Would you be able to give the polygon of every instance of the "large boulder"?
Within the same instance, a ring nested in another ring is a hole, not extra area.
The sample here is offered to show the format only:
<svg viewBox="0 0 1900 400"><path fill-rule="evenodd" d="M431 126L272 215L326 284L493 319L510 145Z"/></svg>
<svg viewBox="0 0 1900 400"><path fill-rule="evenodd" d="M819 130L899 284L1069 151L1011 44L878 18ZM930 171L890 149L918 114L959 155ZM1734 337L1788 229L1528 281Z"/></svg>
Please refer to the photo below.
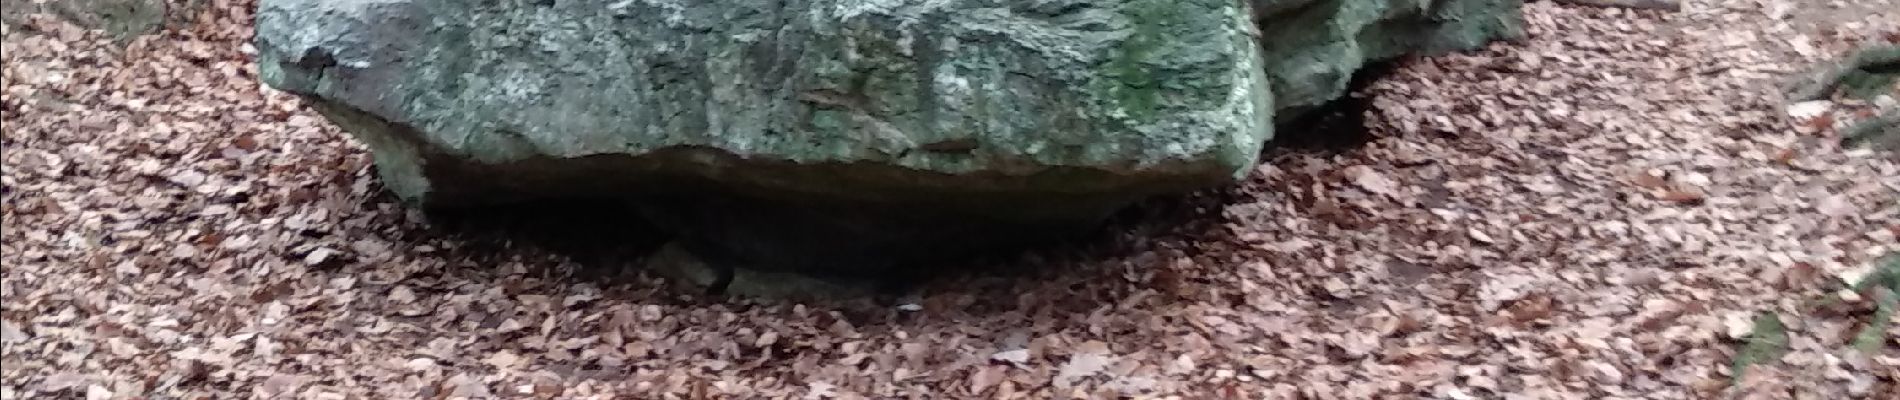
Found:
<svg viewBox="0 0 1900 400"><path fill-rule="evenodd" d="M1038 0L780 0L774 1L574 0L262 0L257 19L260 71L268 85L307 97L320 112L371 147L385 185L403 198L425 206L470 206L550 197L618 196L634 202L696 254L728 264L813 271L885 271L893 265L1088 228L1117 209L1145 197L1218 185L1246 175L1277 121L1340 96L1353 73L1368 62L1404 54L1452 51L1519 34L1519 0Z"/></svg>

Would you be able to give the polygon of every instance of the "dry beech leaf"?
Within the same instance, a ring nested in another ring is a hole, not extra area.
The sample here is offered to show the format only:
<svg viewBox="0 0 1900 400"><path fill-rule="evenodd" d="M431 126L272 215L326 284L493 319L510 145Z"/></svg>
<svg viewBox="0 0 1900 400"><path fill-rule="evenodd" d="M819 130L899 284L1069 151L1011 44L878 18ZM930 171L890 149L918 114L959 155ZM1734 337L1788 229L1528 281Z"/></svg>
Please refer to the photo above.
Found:
<svg viewBox="0 0 1900 400"><path fill-rule="evenodd" d="M1360 165L1351 167L1343 171L1348 178L1356 185L1367 192L1377 195L1391 197L1396 195L1397 183L1388 178L1369 166Z"/></svg>
<svg viewBox="0 0 1900 400"><path fill-rule="evenodd" d="M58 372L41 380L39 390L53 392L61 391L82 385L92 379L88 376L70 372Z"/></svg>
<svg viewBox="0 0 1900 400"><path fill-rule="evenodd" d="M1787 289L1804 288L1820 282L1820 279L1823 275L1822 271L1810 263L1802 262L1797 262L1789 266L1788 271L1783 274L1782 288Z"/></svg>
<svg viewBox="0 0 1900 400"><path fill-rule="evenodd" d="M1650 189L1659 189L1668 187L1670 185L1666 178L1646 173L1639 173L1632 177L1632 183L1639 187Z"/></svg>
<svg viewBox="0 0 1900 400"><path fill-rule="evenodd" d="M990 388L1003 381L1005 372L1007 367L995 365L977 367L977 372L971 373L969 390L972 395L980 395Z"/></svg>
<svg viewBox="0 0 1900 400"><path fill-rule="evenodd" d="M1113 360L1105 355L1093 352L1084 352L1071 355L1067 363L1062 366L1055 377L1054 383L1055 387L1064 388L1071 387L1080 379L1092 376L1103 370Z"/></svg>
<svg viewBox="0 0 1900 400"><path fill-rule="evenodd" d="M1658 199L1668 202L1685 205L1701 205L1706 200L1706 196L1698 192L1692 191L1671 189L1664 191L1658 195Z"/></svg>
<svg viewBox="0 0 1900 400"><path fill-rule="evenodd" d="M326 248L318 248L309 252L304 258L304 263L308 265L315 266L323 265L330 261L332 261L337 252Z"/></svg>
<svg viewBox="0 0 1900 400"><path fill-rule="evenodd" d="M1030 355L1028 349L1016 349L1012 350L998 352L991 355L992 360L1012 363L1020 365L1028 362Z"/></svg>
<svg viewBox="0 0 1900 400"><path fill-rule="evenodd" d="M1794 160L1797 158L1798 154L1794 148L1785 148L1778 151L1772 158L1773 161L1784 164L1792 165Z"/></svg>
<svg viewBox="0 0 1900 400"><path fill-rule="evenodd" d="M233 146L239 149L247 151L255 151L259 146L258 141L250 134L240 136L233 140Z"/></svg>
<svg viewBox="0 0 1900 400"><path fill-rule="evenodd" d="M108 400L113 398L114 393L103 386L97 385L90 385L86 391L86 400Z"/></svg>
<svg viewBox="0 0 1900 400"><path fill-rule="evenodd" d="M388 300L399 304L413 303L417 298L415 292L405 285L397 285L391 289L388 295Z"/></svg>
<svg viewBox="0 0 1900 400"><path fill-rule="evenodd" d="M1554 306L1554 300L1548 295L1541 293L1535 293L1514 301L1508 310L1511 314L1512 322L1520 326L1530 322L1551 317L1555 311Z"/></svg>
<svg viewBox="0 0 1900 400"><path fill-rule="evenodd" d="M1477 242L1487 244L1495 243L1495 240L1491 236L1480 229L1475 227L1472 227L1467 230L1468 237Z"/></svg>
<svg viewBox="0 0 1900 400"><path fill-rule="evenodd" d="M1832 129L1835 119L1832 113L1825 113L1806 119L1802 122L1805 128L1815 132L1826 132Z"/></svg>
<svg viewBox="0 0 1900 400"><path fill-rule="evenodd" d="M513 369L523 360L512 352L504 351L496 351L483 359L483 362L499 369Z"/></svg>
<svg viewBox="0 0 1900 400"><path fill-rule="evenodd" d="M1833 195L1824 198L1815 204L1815 209L1822 215L1838 217L1850 216L1859 212L1857 206L1844 195Z"/></svg>
<svg viewBox="0 0 1900 400"><path fill-rule="evenodd" d="M1833 109L1834 103L1828 100L1813 100L1788 105L1785 110L1786 115L1798 121L1803 121L1817 118L1827 113Z"/></svg>
<svg viewBox="0 0 1900 400"><path fill-rule="evenodd" d="M535 396L541 399L554 399L564 394L566 389L561 385L553 383L535 383L532 389Z"/></svg>

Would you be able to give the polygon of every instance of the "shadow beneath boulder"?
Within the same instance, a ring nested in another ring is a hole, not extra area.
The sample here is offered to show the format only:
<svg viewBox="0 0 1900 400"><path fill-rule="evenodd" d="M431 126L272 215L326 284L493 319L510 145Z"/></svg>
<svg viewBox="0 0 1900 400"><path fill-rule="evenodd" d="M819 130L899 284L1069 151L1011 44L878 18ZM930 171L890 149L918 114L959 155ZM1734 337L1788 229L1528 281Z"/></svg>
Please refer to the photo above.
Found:
<svg viewBox="0 0 1900 400"><path fill-rule="evenodd" d="M428 210L428 226L458 238L476 249L499 254L518 251L525 246L568 258L579 267L572 272L574 278L612 283L627 281L642 268L642 259L665 243L670 237L639 217L633 208L623 202L600 199L555 199L476 208L441 208Z"/></svg>
<svg viewBox="0 0 1900 400"><path fill-rule="evenodd" d="M1019 291L1049 282L1093 281L1117 273L1103 266L1148 250L1159 237L1182 243L1198 240L1224 240L1219 215L1221 205L1238 194L1234 189L1221 188L1156 198L1127 207L1101 226L1078 234L1051 236L1045 239L959 252L907 265L896 273L871 277L799 277L803 279L822 279L870 290L851 293L858 296L821 296L817 298L780 298L711 294L704 301L748 303L796 302L816 305L827 304L846 309L873 310L906 304L919 291L941 294ZM682 282L678 276L651 269L648 261L675 239L643 218L634 205L622 201L569 199L536 201L478 208L431 209L426 213L429 230L461 240L466 250L485 258L506 258L523 254L544 253L571 260L572 270L529 271L534 276L564 277L567 281L607 287L643 283L642 275L664 277L665 291L696 296L700 289L695 282ZM774 279L791 279L778 275L759 275ZM1183 241L1184 234L1197 238Z"/></svg>
<svg viewBox="0 0 1900 400"><path fill-rule="evenodd" d="M1345 95L1320 107L1311 110L1277 127L1275 136L1263 150L1262 162L1270 162L1275 154L1339 154L1361 148L1374 139L1371 128L1367 124L1367 113L1373 110L1371 99L1361 93L1370 85L1400 66L1400 61L1388 61L1368 65L1356 72L1349 83Z"/></svg>
<svg viewBox="0 0 1900 400"><path fill-rule="evenodd" d="M1178 275L1167 263L1183 260L1225 260L1228 244L1238 242L1222 214L1224 207L1244 195L1236 188L1214 188L1183 194L1156 197L1127 207L1107 222L1086 234L1055 239L1034 247L996 250L943 261L940 273L915 282L906 292L927 295L929 299L962 302L955 304L927 304L923 306L940 314L987 317L1005 314L1054 310L1065 313L1084 314L1147 290L1196 279ZM894 323L905 320L906 316L895 314L870 319Z"/></svg>

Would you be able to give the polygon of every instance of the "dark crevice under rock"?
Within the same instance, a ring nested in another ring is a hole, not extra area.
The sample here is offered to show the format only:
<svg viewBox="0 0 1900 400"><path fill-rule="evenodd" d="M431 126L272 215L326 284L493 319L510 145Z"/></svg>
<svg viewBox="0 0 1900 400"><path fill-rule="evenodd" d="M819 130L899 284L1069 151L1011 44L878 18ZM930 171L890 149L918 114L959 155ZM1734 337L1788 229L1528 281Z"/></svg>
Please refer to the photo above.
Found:
<svg viewBox="0 0 1900 400"><path fill-rule="evenodd" d="M1373 139L1371 128L1367 124L1366 113L1373 111L1370 99L1357 95L1360 91L1397 68L1400 61L1385 61L1371 64L1354 73L1344 96L1328 102L1278 126L1275 140L1269 142L1263 152L1280 151L1337 153L1361 147Z"/></svg>

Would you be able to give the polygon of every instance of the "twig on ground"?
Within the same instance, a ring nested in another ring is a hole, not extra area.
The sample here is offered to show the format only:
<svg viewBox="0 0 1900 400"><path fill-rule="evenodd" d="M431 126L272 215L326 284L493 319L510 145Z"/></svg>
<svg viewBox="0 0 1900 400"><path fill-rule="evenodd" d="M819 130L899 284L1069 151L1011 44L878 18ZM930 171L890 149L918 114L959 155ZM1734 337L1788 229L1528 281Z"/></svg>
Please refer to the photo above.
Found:
<svg viewBox="0 0 1900 400"><path fill-rule="evenodd" d="M1675 12L1681 10L1680 0L1553 0L1558 3L1563 4L1598 7L1639 9L1660 10Z"/></svg>

